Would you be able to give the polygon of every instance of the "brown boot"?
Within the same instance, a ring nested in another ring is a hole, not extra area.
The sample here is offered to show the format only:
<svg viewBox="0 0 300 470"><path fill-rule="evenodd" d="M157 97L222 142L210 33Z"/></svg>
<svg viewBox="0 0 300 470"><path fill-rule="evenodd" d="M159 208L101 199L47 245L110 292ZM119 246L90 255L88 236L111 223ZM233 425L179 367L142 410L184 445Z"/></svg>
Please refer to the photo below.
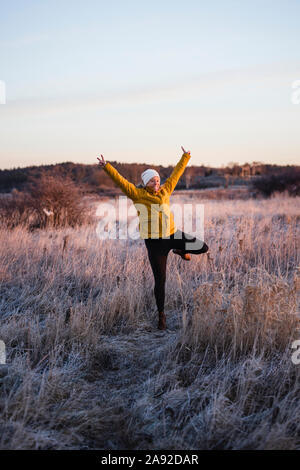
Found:
<svg viewBox="0 0 300 470"><path fill-rule="evenodd" d="M183 253L183 252L184 251L175 249L174 248L173 253L180 255L182 259L190 261L191 259L191 255L187 253Z"/></svg>
<svg viewBox="0 0 300 470"><path fill-rule="evenodd" d="M159 312L159 316L158 329L163 330L167 329L166 328L166 317L164 313L165 312Z"/></svg>

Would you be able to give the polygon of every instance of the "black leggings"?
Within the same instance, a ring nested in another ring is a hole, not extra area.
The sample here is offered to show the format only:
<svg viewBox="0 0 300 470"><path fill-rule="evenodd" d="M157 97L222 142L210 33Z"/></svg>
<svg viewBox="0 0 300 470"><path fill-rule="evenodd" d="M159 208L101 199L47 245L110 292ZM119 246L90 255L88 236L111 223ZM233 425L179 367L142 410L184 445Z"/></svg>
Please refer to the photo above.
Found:
<svg viewBox="0 0 300 470"><path fill-rule="evenodd" d="M204 253L208 251L208 247L206 243L197 238L185 233L180 230L178 230L168 238L144 239L148 254L149 259L154 276L155 283L154 292L158 310L160 312L164 311L165 292L166 272L167 258L168 254L171 249L177 249L181 250L185 253L198 254Z"/></svg>

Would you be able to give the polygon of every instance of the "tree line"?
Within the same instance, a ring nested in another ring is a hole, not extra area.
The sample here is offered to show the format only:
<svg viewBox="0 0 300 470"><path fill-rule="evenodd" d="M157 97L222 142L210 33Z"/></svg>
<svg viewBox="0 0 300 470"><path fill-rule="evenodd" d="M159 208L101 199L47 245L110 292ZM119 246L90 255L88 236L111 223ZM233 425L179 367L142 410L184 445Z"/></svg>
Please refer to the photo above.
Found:
<svg viewBox="0 0 300 470"><path fill-rule="evenodd" d="M70 162L47 165L31 166L21 168L20 167L4 170L0 170L0 193L7 193L15 189L19 191L26 191L28 187L33 185L42 178L49 177L57 178L61 179L65 178L74 182L83 193L101 193L115 190L116 186L108 175L100 168L98 164L81 164ZM228 184L246 184L251 180L255 179L262 180L262 177L274 176L288 173L295 174L299 174L299 166L283 166L254 162L250 164L246 163L242 165L236 163L232 163L225 167L217 168L202 165L198 166L194 165L187 167L181 179L180 179L176 189L199 189L209 187L228 186ZM146 169L150 167L155 168L161 176L161 183L171 174L174 166L153 165L144 163L122 163L115 161L109 162L127 179L137 185L141 183L140 175Z"/></svg>

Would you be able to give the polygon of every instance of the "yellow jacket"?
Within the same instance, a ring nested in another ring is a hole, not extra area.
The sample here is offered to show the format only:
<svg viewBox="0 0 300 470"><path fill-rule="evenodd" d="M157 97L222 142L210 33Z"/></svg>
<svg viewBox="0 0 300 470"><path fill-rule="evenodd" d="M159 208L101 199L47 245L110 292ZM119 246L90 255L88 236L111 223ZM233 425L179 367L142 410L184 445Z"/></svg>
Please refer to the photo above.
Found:
<svg viewBox="0 0 300 470"><path fill-rule="evenodd" d="M103 168L103 169L132 201L138 212L140 237L143 239L148 238L156 238L167 237L172 234L177 230L172 212L170 211L169 202L170 195L174 190L179 179L183 173L190 158L190 154L184 153L172 172L170 176L160 188L157 193L151 187L145 187L139 188L122 176L119 173L108 161Z"/></svg>

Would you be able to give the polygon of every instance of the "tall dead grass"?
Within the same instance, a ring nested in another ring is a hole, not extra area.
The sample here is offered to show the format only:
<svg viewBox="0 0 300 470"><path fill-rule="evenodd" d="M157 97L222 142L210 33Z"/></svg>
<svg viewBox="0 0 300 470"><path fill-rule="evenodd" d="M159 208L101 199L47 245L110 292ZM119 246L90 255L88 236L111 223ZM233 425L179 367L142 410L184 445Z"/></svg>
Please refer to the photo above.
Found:
<svg viewBox="0 0 300 470"><path fill-rule="evenodd" d="M163 334L156 329L157 323L153 276L142 240L99 240L94 226L29 231L21 227L0 230L0 339L5 341L7 353L7 370L0 369L0 448L5 449L55 449L72 448L123 449L300 449L299 400L299 366L291 361L293 339L299 339L299 216L295 198L277 197L267 201L226 201L205 203L205 239L210 249L207 255L193 256L189 264L169 254L166 290L166 311L169 330Z"/></svg>

